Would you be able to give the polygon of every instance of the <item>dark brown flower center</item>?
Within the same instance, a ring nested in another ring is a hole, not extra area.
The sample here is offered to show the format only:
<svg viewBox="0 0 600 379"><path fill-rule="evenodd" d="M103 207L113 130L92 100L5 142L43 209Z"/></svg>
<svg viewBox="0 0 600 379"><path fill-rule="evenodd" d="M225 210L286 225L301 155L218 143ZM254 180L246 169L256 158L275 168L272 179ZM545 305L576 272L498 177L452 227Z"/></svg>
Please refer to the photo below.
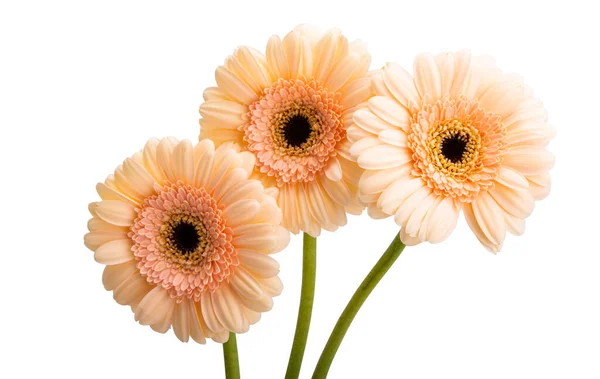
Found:
<svg viewBox="0 0 600 379"><path fill-rule="evenodd" d="M289 118L289 119L283 128L283 133L284 139L289 146L294 147L299 147L308 141L312 131L312 127L308 118L301 114L297 114Z"/></svg>
<svg viewBox="0 0 600 379"><path fill-rule="evenodd" d="M169 237L173 245L178 250L182 253L187 254L192 252L196 250L199 246L201 241L201 237L199 234L195 225L186 221L182 221L173 227L172 232Z"/></svg>
<svg viewBox="0 0 600 379"><path fill-rule="evenodd" d="M441 144L441 152L444 157L453 163L459 162L463 159L466 149L468 142L465 137L459 134L456 134L444 139Z"/></svg>

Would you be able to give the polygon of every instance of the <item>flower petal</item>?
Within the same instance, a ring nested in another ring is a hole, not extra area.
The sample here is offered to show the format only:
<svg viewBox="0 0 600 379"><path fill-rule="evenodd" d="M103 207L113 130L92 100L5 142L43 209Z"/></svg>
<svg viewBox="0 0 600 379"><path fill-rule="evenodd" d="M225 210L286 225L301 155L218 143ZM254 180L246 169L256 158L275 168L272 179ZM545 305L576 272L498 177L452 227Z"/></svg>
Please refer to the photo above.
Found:
<svg viewBox="0 0 600 379"><path fill-rule="evenodd" d="M410 114L407 109L395 101L387 97L381 96L376 96L369 99L368 104L369 109L376 115L388 123L398 127L402 127L404 129L411 123Z"/></svg>
<svg viewBox="0 0 600 379"><path fill-rule="evenodd" d="M118 226L130 226L133 222L136 216L135 208L132 204L116 200L103 200L103 201L96 203L94 209L98 216L103 220L111 224Z"/></svg>
<svg viewBox="0 0 600 379"><path fill-rule="evenodd" d="M357 161L361 168L373 170L385 169L402 166L404 164L411 161L412 157L410 151L407 149L384 144L375 146L371 147L362 152Z"/></svg>
<svg viewBox="0 0 600 379"><path fill-rule="evenodd" d="M94 259L99 263L107 265L114 265L130 261L134 259L134 256L131 250L133 244L130 239L120 239L107 242L97 248L94 255Z"/></svg>
<svg viewBox="0 0 600 379"><path fill-rule="evenodd" d="M418 55L415 59L414 64L414 78L416 86L421 98L428 96L427 101L434 102L442 98L442 93L440 73L434 57L430 54L423 53Z"/></svg>

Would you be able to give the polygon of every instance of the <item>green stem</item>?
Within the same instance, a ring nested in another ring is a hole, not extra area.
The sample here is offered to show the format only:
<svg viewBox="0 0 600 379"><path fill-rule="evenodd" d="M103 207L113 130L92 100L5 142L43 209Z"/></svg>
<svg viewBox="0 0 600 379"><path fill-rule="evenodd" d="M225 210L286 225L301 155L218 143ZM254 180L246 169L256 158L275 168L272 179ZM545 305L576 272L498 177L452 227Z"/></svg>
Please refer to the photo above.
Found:
<svg viewBox="0 0 600 379"><path fill-rule="evenodd" d="M240 373L238 355L236 336L235 333L230 332L228 341L223 344L223 349L225 369L226 379L240 379Z"/></svg>
<svg viewBox="0 0 600 379"><path fill-rule="evenodd" d="M340 345L344 337L354 318L365 301L373 290L402 252L405 246L400 240L398 233L387 249L357 289L339 318L320 357L312 377L314 379L324 379L327 375L333 360Z"/></svg>
<svg viewBox="0 0 600 379"><path fill-rule="evenodd" d="M295 334L286 374L284 379L298 379L300 372L309 331L313 305L315 287L316 267L316 253L317 247L316 238L304 233L303 240L303 259L302 282L301 295L298 315Z"/></svg>

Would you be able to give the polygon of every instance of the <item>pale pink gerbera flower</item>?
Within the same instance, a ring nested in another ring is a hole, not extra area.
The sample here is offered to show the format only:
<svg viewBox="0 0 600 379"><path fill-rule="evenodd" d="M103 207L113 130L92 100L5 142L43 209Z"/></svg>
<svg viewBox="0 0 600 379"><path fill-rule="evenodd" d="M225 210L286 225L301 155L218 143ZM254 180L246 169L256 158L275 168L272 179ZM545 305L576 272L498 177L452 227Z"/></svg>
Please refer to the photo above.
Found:
<svg viewBox="0 0 600 379"><path fill-rule="evenodd" d="M531 90L517 76L502 73L489 58L471 57L468 51L436 55L422 54L415 59L414 78L397 64L390 64L373 75L373 85L377 95L369 100L368 107L357 111L354 116L355 125L347 132L353 143L351 152L365 172L360 181L361 200L368 204L372 217L395 215L395 221L402 226L401 238L407 245L426 241L435 243L443 240L452 232L462 209L472 230L483 245L493 252L500 250L507 231L520 236L525 228L524 219L532 213L535 200L543 199L549 193L550 185L549 171L555 161L553 155L545 148L554 135L554 129L547 124L547 115L540 101L533 98Z"/></svg>
<svg viewBox="0 0 600 379"><path fill-rule="evenodd" d="M305 231L313 236L319 235L322 228L332 231L346 223L346 212L359 214L362 210L357 198L357 186L361 171L350 157L346 131L352 120L352 112L372 95L371 82L366 75L371 60L362 42L349 42L337 29L322 34L306 26L299 26L281 39L275 35L267 42L266 55L252 48L240 47L216 71L217 87L208 88L204 94L205 101L200 107L200 139L212 139L216 145L232 140L257 157L256 177L268 186L278 187L277 202L283 211L283 225L293 232Z"/></svg>
<svg viewBox="0 0 600 379"><path fill-rule="evenodd" d="M142 151L129 158L104 182L96 186L102 201L90 204L91 219L88 224L89 232L85 237L85 245L95 252L95 260L106 265L103 276L104 287L111 291L119 304L132 306L136 320L164 334L172 326L177 337L186 343L190 338L204 344L207 337L219 342L226 342L230 332L242 333L259 320L261 313L272 308L272 297L280 293L282 286L278 276L279 264L268 255L282 250L289 242L289 232L279 225L282 217L274 199L268 195L260 182L249 178L254 166L253 154L238 152L229 144L216 149L211 141L203 141L194 147L190 142L168 139L150 140Z"/></svg>

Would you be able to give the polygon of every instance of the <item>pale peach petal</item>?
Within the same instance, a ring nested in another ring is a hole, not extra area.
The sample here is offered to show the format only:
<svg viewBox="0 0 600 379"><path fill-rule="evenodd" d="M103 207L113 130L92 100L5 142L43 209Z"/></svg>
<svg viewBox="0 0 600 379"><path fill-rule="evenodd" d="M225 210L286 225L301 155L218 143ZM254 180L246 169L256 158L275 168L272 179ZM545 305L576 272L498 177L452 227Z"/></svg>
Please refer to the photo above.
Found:
<svg viewBox="0 0 600 379"><path fill-rule="evenodd" d="M137 202L129 198L115 189L111 188L103 183L97 183L96 190L100 197L104 200L118 200L126 203L130 203L134 205Z"/></svg>
<svg viewBox="0 0 600 379"><path fill-rule="evenodd" d="M131 225L136 215L134 207L131 203L128 203L117 200L105 200L95 204L95 211L101 219L111 224L118 226L127 226Z"/></svg>
<svg viewBox="0 0 600 379"><path fill-rule="evenodd" d="M240 167L231 170L226 173L221 181L214 191L213 197L219 202L221 202L223 197L233 188L237 185L241 183L245 183L245 181L248 177L248 173L245 168Z"/></svg>
<svg viewBox="0 0 600 379"><path fill-rule="evenodd" d="M261 251L261 252L268 253L274 249L276 245L276 241L274 240L272 235L241 235L233 237L233 243L241 249L245 249Z"/></svg>
<svg viewBox="0 0 600 379"><path fill-rule="evenodd" d="M430 210L432 213L428 221L427 230L427 240L432 243L437 243L441 242L447 238L455 228L457 223L460 212L460 208L457 204L455 200L449 197L446 197L439 202L435 208Z"/></svg>
<svg viewBox="0 0 600 379"><path fill-rule="evenodd" d="M173 315L173 329L175 334L180 341L184 342L188 342L191 333L190 322L192 317L195 317L195 315L190 315L190 309L189 300L185 300L180 303L176 304Z"/></svg>
<svg viewBox="0 0 600 379"><path fill-rule="evenodd" d="M226 94L223 90L217 87L207 87L203 92L203 98L205 101L222 100L231 100Z"/></svg>
<svg viewBox="0 0 600 379"><path fill-rule="evenodd" d="M264 296L264 292L259 282L247 271L241 267L236 268L236 274L232 277L231 284L232 288L241 296L247 299L254 301L258 301Z"/></svg>
<svg viewBox="0 0 600 379"><path fill-rule="evenodd" d="M502 167L499 171L498 177L496 179L499 183L507 187L515 189L523 189L528 187L528 183L524 176L519 173L507 167Z"/></svg>
<svg viewBox="0 0 600 379"><path fill-rule="evenodd" d="M515 217L507 213L505 213L505 220L507 231L515 235L519 236L523 234L525 230L525 221L524 219Z"/></svg>
<svg viewBox="0 0 600 379"><path fill-rule="evenodd" d="M501 185L498 182L495 187L489 192L491 196L505 211L518 218L522 218L523 219L527 217L533 212L534 206L534 199L531 195L528 189L519 190Z"/></svg>
<svg viewBox="0 0 600 379"><path fill-rule="evenodd" d="M370 217L374 219L381 219L389 217L390 215L384 212L378 208L376 204L370 204L367 209L369 217ZM377 202L377 200L374 201Z"/></svg>
<svg viewBox="0 0 600 379"><path fill-rule="evenodd" d="M230 169L233 169L241 166L242 160L238 153L234 150L222 145L215 152L215 159L214 168L211 179L205 188L208 192L212 192L220 183Z"/></svg>
<svg viewBox="0 0 600 379"><path fill-rule="evenodd" d="M338 203L344 206L350 204L352 198L350 190L346 182L340 180L335 182L327 179L323 178L319 181L329 197Z"/></svg>
<svg viewBox="0 0 600 379"><path fill-rule="evenodd" d="M407 178L408 174L410 173L411 167L410 165L402 165L404 166L387 169L372 171L366 171L362 176L360 180L359 187L362 194L373 194L380 193L390 186L394 182L402 178Z"/></svg>
<svg viewBox="0 0 600 379"><path fill-rule="evenodd" d="M195 187L202 188L207 187L210 181L214 167L214 146L210 140L204 151L200 153L195 165L194 184ZM208 140L205 140L200 143L202 143Z"/></svg>
<svg viewBox="0 0 600 379"><path fill-rule="evenodd" d="M235 51L235 56L254 83L257 85L258 92L272 83L273 79L265 66L266 62L266 58L258 51L245 46L243 46Z"/></svg>
<svg viewBox="0 0 600 379"><path fill-rule="evenodd" d="M215 71L215 78L218 85L230 98L241 104L247 104L251 103L257 99L257 95L250 86L230 70L222 66Z"/></svg>
<svg viewBox="0 0 600 379"><path fill-rule="evenodd" d="M97 262L107 265L114 265L126 262L134 259L134 256L131 250L132 245L132 241L128 239L120 239L107 242L98 247L95 251L94 258Z"/></svg>
<svg viewBox="0 0 600 379"><path fill-rule="evenodd" d="M376 96L369 99L368 104L370 110L377 116L388 123L397 127L406 128L411 123L410 118L410 114L407 109L391 99L383 96Z"/></svg>
<svg viewBox="0 0 600 379"><path fill-rule="evenodd" d="M226 207L232 204L232 202L236 201L241 198L252 199L259 199L264 192L265 191L260 182L255 180L248 180L239 182L222 195L219 201L222 204Z"/></svg>
<svg viewBox="0 0 600 379"><path fill-rule="evenodd" d="M341 105L345 108L351 108L365 101L374 94L373 92L371 79L367 77L361 77L348 83L342 87L339 91L342 95Z"/></svg>
<svg viewBox="0 0 600 379"><path fill-rule="evenodd" d="M493 245L501 245L504 240L505 235L504 212L488 193L482 193L472 204L473 214L479 227L487 239Z"/></svg>
<svg viewBox="0 0 600 379"><path fill-rule="evenodd" d="M244 297L240 297L242 302L245 307L256 312L266 312L271 310L273 306L273 300L271 296L263 296L260 300L256 301L250 300Z"/></svg>
<svg viewBox="0 0 600 379"><path fill-rule="evenodd" d="M383 71L383 79L388 89L396 100L401 104L408 109L410 109L411 105L417 105L420 101L419 95L416 88L411 75L403 68L401 66L394 63L387 63L385 68Z"/></svg>
<svg viewBox="0 0 600 379"><path fill-rule="evenodd" d="M554 155L544 148L532 147L516 147L509 150L507 154L503 158L503 164L526 176L531 175L538 175L543 174L550 170L554 165L555 158Z"/></svg>
<svg viewBox="0 0 600 379"><path fill-rule="evenodd" d="M498 253L502 245L493 243L486 235L483 231L474 213L473 206L472 204L465 204L463 207L463 211L468 224L471 229L476 236L479 241L489 250L494 253Z"/></svg>
<svg viewBox="0 0 600 379"><path fill-rule="evenodd" d="M272 36L269 40L267 45L266 52L266 57L268 65L272 72L275 77L286 78L290 78L290 71L288 61L281 40L278 36Z"/></svg>
<svg viewBox="0 0 600 379"><path fill-rule="evenodd" d="M172 182L176 181L175 174L175 169L172 157L173 150L178 141L172 138L165 138L160 140L158 145L156 149L156 157L157 165L160 170L162 174L162 177Z"/></svg>
<svg viewBox="0 0 600 379"><path fill-rule="evenodd" d="M332 158L331 158L329 162L325 168L324 171L328 179L332 181L340 181L342 178L342 169L340 164L338 160L334 157Z"/></svg>
<svg viewBox="0 0 600 379"><path fill-rule="evenodd" d="M245 333L248 329L248 323L243 312L238 295L228 286L223 286L211 295L214 310L218 320L229 330L235 333Z"/></svg>
<svg viewBox="0 0 600 379"><path fill-rule="evenodd" d="M209 122L219 123L220 127L227 129L236 129L245 123L243 117L248 111L248 107L236 102L225 100L214 100L212 101L207 101L202 104L199 109L201 116Z"/></svg>
<svg viewBox="0 0 600 379"><path fill-rule="evenodd" d="M357 142L352 144L349 152L352 159L355 161L367 150L372 147L378 146L382 143L378 138L373 136L368 136L370 137L363 138Z"/></svg>
<svg viewBox="0 0 600 379"><path fill-rule="evenodd" d="M165 179L159 166L157 160L157 148L160 141L154 138L149 140L146 144L142 152L142 161L145 168L148 172L156 181L161 182Z"/></svg>
<svg viewBox="0 0 600 379"><path fill-rule="evenodd" d="M239 153L242 160L242 166L241 166L247 173L249 177L254 171L256 161L256 157L251 153L247 151L243 151Z"/></svg>
<svg viewBox="0 0 600 379"><path fill-rule="evenodd" d="M295 77L304 76L308 77L312 76L312 52L309 41L299 30L294 30L285 36L282 42L290 70L290 76Z"/></svg>
<svg viewBox="0 0 600 379"><path fill-rule="evenodd" d="M206 335L205 331L206 327L203 320L202 314L199 307L199 304L192 301L188 301L189 313L190 335L194 341L200 344L206 344Z"/></svg>
<svg viewBox="0 0 600 379"><path fill-rule="evenodd" d="M175 163L175 170L176 168L175 176L177 179L182 181L188 184L193 184L194 174L194 148L189 140L184 140L175 146L173 153L173 159Z"/></svg>
<svg viewBox="0 0 600 379"><path fill-rule="evenodd" d="M382 141L388 144L399 147L407 147L407 137L406 133L400 130L394 129L390 129L386 130L382 130L377 137Z"/></svg>
<svg viewBox="0 0 600 379"><path fill-rule="evenodd" d="M384 79L384 74L382 70L373 70L370 76L372 83L373 90L376 96L385 96L389 98L395 98L388 88Z"/></svg>
<svg viewBox="0 0 600 379"><path fill-rule="evenodd" d="M208 292L203 292L200 302L201 313L208 329L213 332L219 332L223 330L226 330L224 325L218 320L213 307L212 295Z"/></svg>
<svg viewBox="0 0 600 379"><path fill-rule="evenodd" d="M121 305L129 305L134 310L144 297L154 288L147 282L146 278L138 273L136 273L126 278L120 285L113 289L113 297L116 302Z"/></svg>
<svg viewBox="0 0 600 379"><path fill-rule="evenodd" d="M279 272L279 263L271 257L259 252L253 250L239 249L239 255L240 261L243 267L252 272L262 277L266 278L276 276Z"/></svg>
<svg viewBox="0 0 600 379"><path fill-rule="evenodd" d="M224 209L223 214L225 218L232 225L241 225L248 222L252 221L258 214L260 210L260 204L257 200L253 199L246 199L244 200L239 200L231 205Z"/></svg>
<svg viewBox="0 0 600 379"><path fill-rule="evenodd" d="M434 102L440 99L442 95L441 80L440 73L434 57L430 54L420 54L415 58L414 65L414 74L415 76L414 81L421 98L425 98L427 95L429 102Z"/></svg>
<svg viewBox="0 0 600 379"><path fill-rule="evenodd" d="M102 277L102 281L104 288L108 291L114 290L116 288L137 271L137 267L136 262L132 260L125 263L114 265L110 265L105 267Z"/></svg>
<svg viewBox="0 0 600 379"><path fill-rule="evenodd" d="M362 152L357 161L360 167L364 169L378 170L379 169L385 169L402 166L404 164L411 161L412 157L410 151L406 149L384 144L371 147Z"/></svg>
<svg viewBox="0 0 600 379"><path fill-rule="evenodd" d="M396 213L398 209L406 199L423 187L425 186L421 178L413 178L408 180L402 179L396 181L384 190L377 204L384 212L391 215Z"/></svg>
<svg viewBox="0 0 600 379"><path fill-rule="evenodd" d="M424 241L421 240L417 237L410 236L405 230L405 228L402 228L400 232L400 240L407 246L415 246Z"/></svg>
<svg viewBox="0 0 600 379"><path fill-rule="evenodd" d="M353 75L356 69L360 62L360 56L350 55L339 60L335 66L333 67L331 72L324 84L329 90L334 91L338 90L348 82L349 82Z"/></svg>
<svg viewBox="0 0 600 379"><path fill-rule="evenodd" d="M276 277L266 278L262 278L258 279L262 284L265 291L271 295L272 296L277 296L281 293L283 289L283 285L279 277L275 276Z"/></svg>
<svg viewBox="0 0 600 379"><path fill-rule="evenodd" d="M406 232L410 235L415 235L419 232L419 227L423 218L425 217L426 211L429 207L423 209L418 219L414 219L410 226L407 225L409 220L417 207L425 202L425 200L432 192L431 188L426 186L422 186L404 200L398 209L395 214L395 222L400 226L405 226ZM430 200L433 201L434 197Z"/></svg>
<svg viewBox="0 0 600 379"><path fill-rule="evenodd" d="M310 211L310 206L307 197L306 188L304 184L296 186L294 195L297 201L298 217L299 227L307 233L315 237L320 234L320 227L312 218Z"/></svg>
<svg viewBox="0 0 600 379"><path fill-rule="evenodd" d="M128 239L127 232L123 231L113 230L101 230L88 233L84 236L84 242L85 246L91 250L95 250L104 243L116 240L123 239Z"/></svg>
<svg viewBox="0 0 600 379"><path fill-rule="evenodd" d="M528 90L523 86L522 82L514 80L506 74L503 79L498 81L495 85L491 86L479 99L481 106L486 109L503 118L510 116L513 113L518 110L520 104L528 97L526 93L523 93Z"/></svg>
<svg viewBox="0 0 600 379"><path fill-rule="evenodd" d="M323 36L315 46L314 63L314 75L315 79L321 82L324 82L331 71L336 61L336 54L339 59L339 54L340 54L338 46L341 44L345 44L347 50L347 40L342 36L340 31L336 29L332 29ZM342 49L345 47L339 47Z"/></svg>
<svg viewBox="0 0 600 379"><path fill-rule="evenodd" d="M161 323L173 309L175 304L175 299L171 298L166 290L160 287L155 287L142 299L135 310L135 319L143 325L151 325Z"/></svg>

